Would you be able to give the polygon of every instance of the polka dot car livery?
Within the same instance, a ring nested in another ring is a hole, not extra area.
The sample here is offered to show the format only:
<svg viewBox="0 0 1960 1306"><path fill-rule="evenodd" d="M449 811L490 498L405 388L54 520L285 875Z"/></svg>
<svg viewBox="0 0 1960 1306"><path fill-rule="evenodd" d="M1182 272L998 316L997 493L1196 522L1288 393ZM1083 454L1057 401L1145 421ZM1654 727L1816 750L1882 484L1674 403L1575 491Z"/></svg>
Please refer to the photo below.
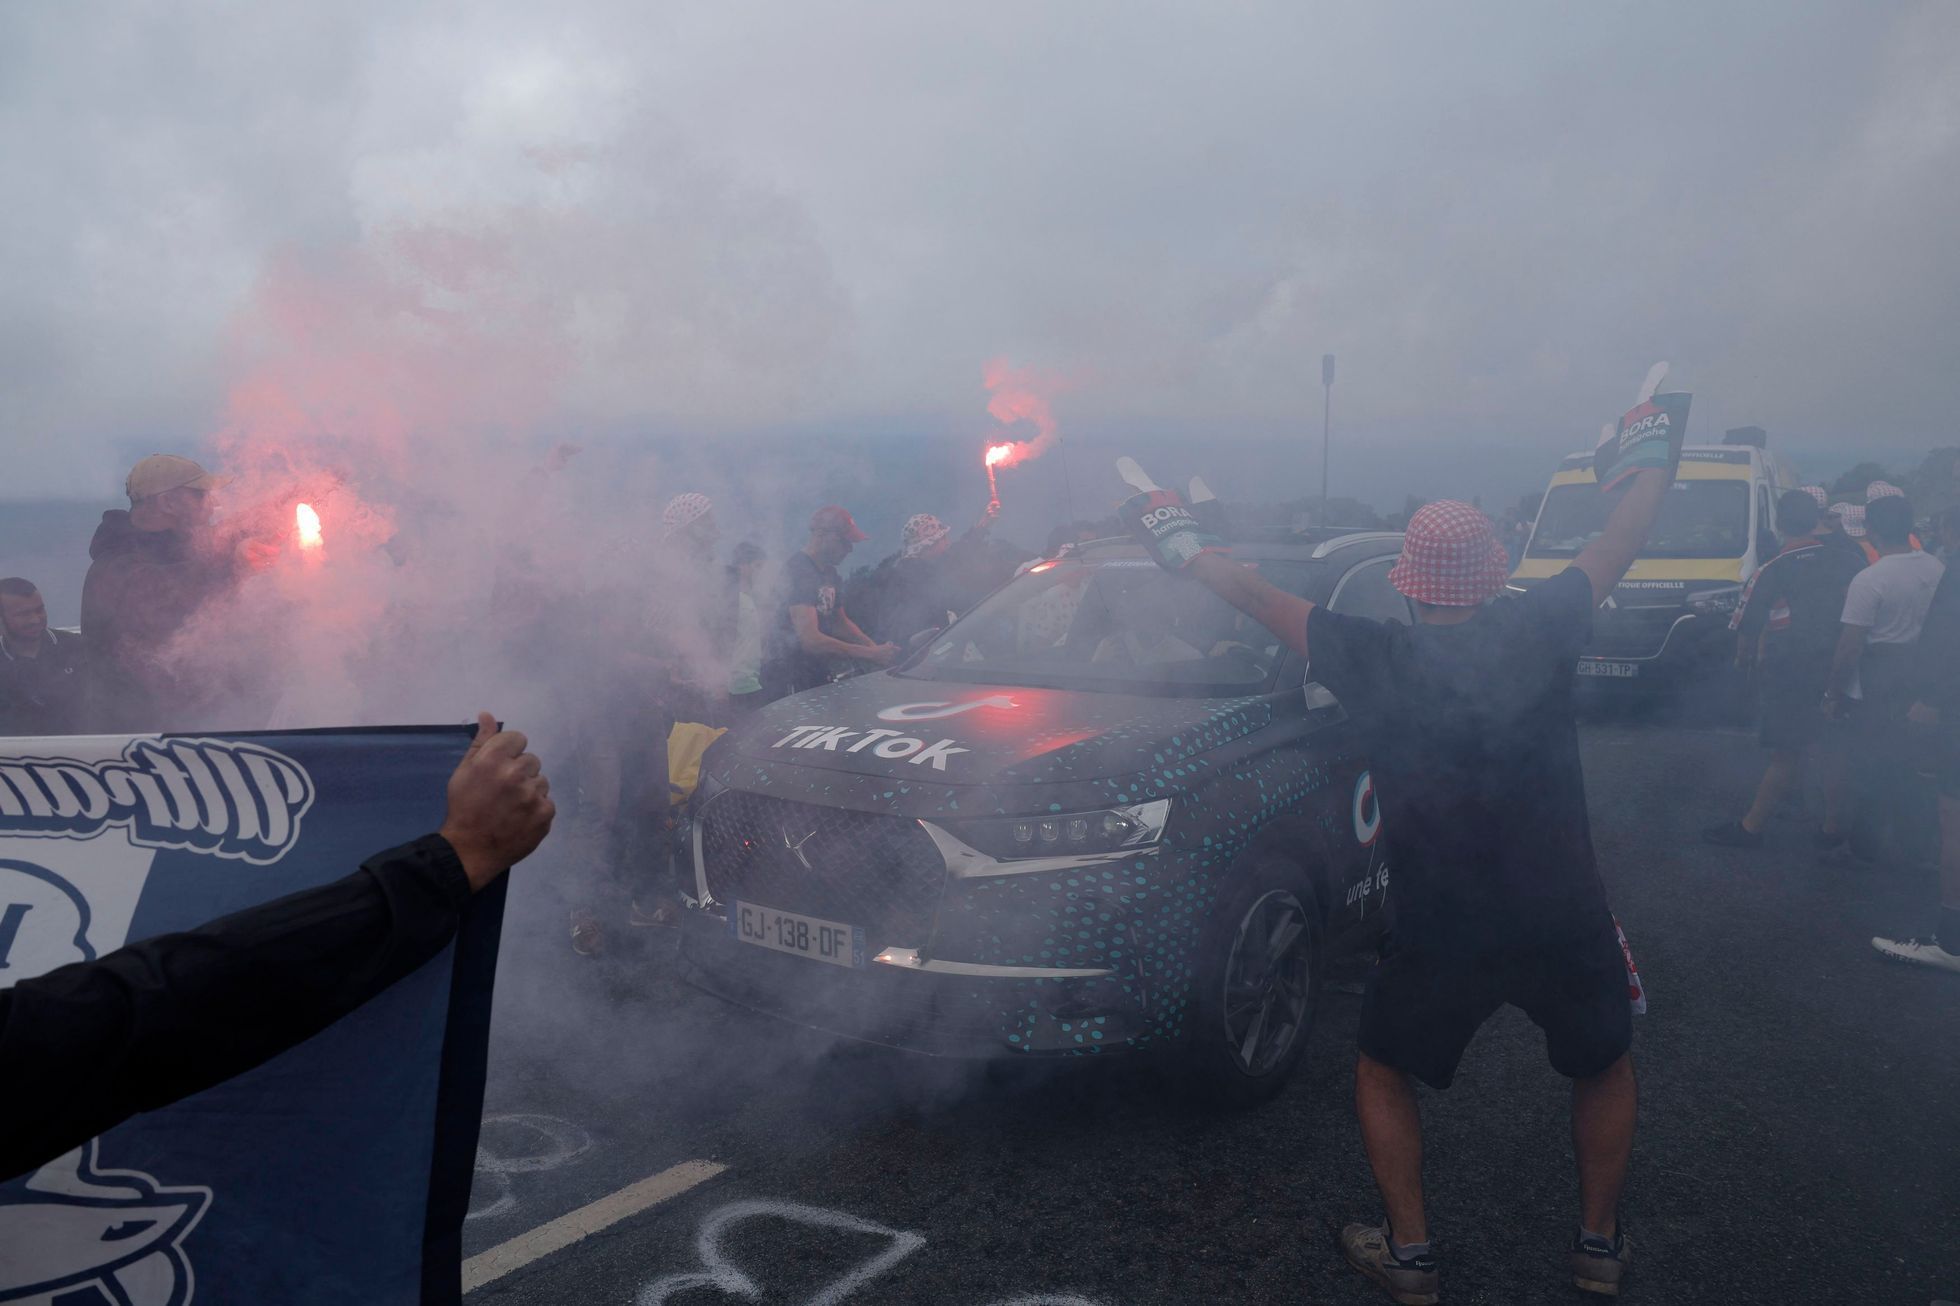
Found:
<svg viewBox="0 0 1960 1306"><path fill-rule="evenodd" d="M693 875L681 943L684 972L695 985L760 1011L870 1041L941 1055L1093 1057L1155 1051L1183 1059L1229 1098L1257 1098L1278 1089L1304 1041L1325 955L1373 946L1389 877L1366 765L1338 705L1301 692L1310 670L1288 654L1245 692L1214 694L924 678L912 664L816 689L768 707L709 751L692 820ZM1287 564L1306 596L1323 602L1360 569L1393 561L1395 536L1359 535L1238 548L1239 557ZM1075 565L1136 576L1137 549L1116 542L1088 547ZM861 952L816 946L838 930L861 940Z"/></svg>

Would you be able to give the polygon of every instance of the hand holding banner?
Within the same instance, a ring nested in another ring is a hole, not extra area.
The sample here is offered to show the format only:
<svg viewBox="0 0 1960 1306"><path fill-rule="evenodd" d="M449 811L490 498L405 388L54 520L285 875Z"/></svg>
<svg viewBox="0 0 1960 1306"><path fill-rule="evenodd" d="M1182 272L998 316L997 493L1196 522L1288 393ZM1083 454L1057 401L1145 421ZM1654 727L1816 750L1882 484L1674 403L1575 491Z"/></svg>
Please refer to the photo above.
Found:
<svg viewBox="0 0 1960 1306"><path fill-rule="evenodd" d="M1169 571L1180 571L1203 553L1224 551L1223 543L1176 493L1159 488L1130 458L1118 459L1118 470L1123 479L1140 492L1121 505L1117 516L1157 564Z"/></svg>
<svg viewBox="0 0 1960 1306"><path fill-rule="evenodd" d="M1668 369L1667 363L1654 364L1641 388L1635 405L1620 418L1617 425L1605 428L1594 458L1596 479L1603 492L1641 470L1664 469L1672 473L1679 462L1686 429L1691 396L1684 392L1660 394L1654 393Z"/></svg>

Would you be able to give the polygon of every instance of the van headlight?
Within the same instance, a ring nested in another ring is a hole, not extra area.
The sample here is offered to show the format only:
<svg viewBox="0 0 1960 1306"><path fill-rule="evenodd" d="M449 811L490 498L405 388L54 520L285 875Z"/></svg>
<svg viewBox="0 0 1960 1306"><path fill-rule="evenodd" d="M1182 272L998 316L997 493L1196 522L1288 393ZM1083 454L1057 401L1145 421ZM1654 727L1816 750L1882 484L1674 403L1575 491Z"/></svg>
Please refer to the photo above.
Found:
<svg viewBox="0 0 1960 1306"><path fill-rule="evenodd" d="M1162 799L1134 805L1089 811L1029 815L1021 817L943 823L949 831L976 850L998 861L1111 853L1154 845L1162 838L1172 800Z"/></svg>
<svg viewBox="0 0 1960 1306"><path fill-rule="evenodd" d="M1690 609L1698 615L1711 617L1732 615L1740 605L1743 591L1742 585L1736 585L1703 590L1691 596L1688 601Z"/></svg>

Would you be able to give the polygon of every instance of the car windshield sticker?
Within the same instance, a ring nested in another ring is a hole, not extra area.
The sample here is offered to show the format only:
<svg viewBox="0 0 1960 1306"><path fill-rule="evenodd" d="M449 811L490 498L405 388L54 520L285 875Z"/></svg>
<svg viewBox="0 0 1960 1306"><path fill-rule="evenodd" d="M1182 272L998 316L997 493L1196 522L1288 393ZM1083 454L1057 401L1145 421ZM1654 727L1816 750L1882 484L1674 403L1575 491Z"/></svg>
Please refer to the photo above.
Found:
<svg viewBox="0 0 1960 1306"><path fill-rule="evenodd" d="M941 719L984 708L1012 709L1018 706L1012 696L994 695L961 703L939 701L892 706L877 712L878 720L890 722L908 722Z"/></svg>

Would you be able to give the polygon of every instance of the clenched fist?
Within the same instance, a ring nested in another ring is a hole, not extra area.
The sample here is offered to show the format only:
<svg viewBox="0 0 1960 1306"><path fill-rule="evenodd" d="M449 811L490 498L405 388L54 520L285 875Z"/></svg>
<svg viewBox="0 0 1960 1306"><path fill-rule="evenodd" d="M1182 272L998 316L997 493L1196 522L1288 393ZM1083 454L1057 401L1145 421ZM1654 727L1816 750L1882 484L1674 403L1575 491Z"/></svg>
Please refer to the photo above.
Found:
<svg viewBox="0 0 1960 1306"><path fill-rule="evenodd" d="M552 826L556 808L549 798L549 783L536 756L526 751L527 739L520 731L498 731L492 714L479 713L476 737L447 784L447 813L439 833L453 846L474 891L481 889L536 849Z"/></svg>

